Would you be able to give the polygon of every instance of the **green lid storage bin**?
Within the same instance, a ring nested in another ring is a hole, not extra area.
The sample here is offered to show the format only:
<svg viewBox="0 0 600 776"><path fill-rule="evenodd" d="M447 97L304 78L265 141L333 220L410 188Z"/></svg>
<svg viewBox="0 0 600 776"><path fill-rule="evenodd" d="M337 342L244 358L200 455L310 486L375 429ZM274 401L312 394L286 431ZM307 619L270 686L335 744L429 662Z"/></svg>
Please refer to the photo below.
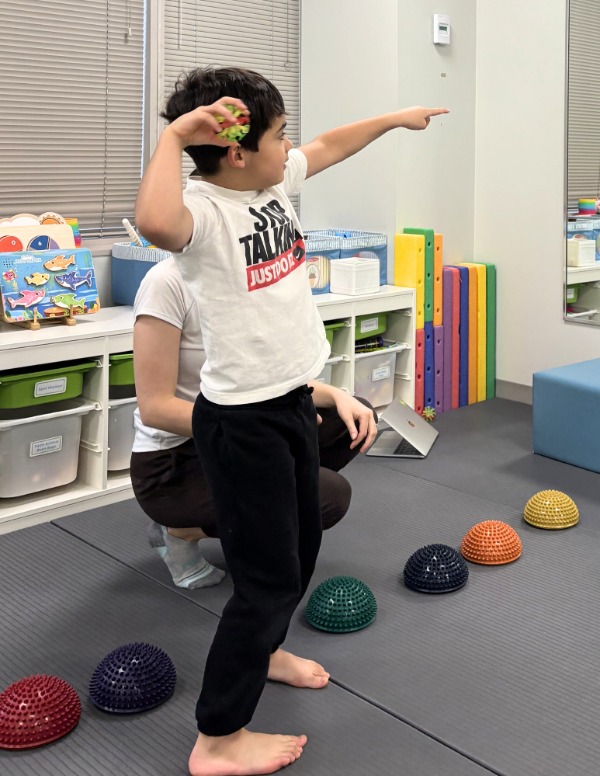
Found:
<svg viewBox="0 0 600 776"><path fill-rule="evenodd" d="M11 411L33 406L75 398L82 394L84 374L97 366L95 361L81 363L66 363L42 370L38 367L0 372L0 412L5 416Z"/></svg>
<svg viewBox="0 0 600 776"><path fill-rule="evenodd" d="M355 324L355 339L356 341L384 333L387 326L387 313L374 313L376 314L357 316Z"/></svg>
<svg viewBox="0 0 600 776"><path fill-rule="evenodd" d="M133 352L115 354L109 355L109 399L115 399L127 398L135 396L135 390Z"/></svg>
<svg viewBox="0 0 600 776"><path fill-rule="evenodd" d="M333 322L324 324L327 339L329 343L331 348L333 348L333 340L334 332L338 329L343 328L346 324L342 321L337 322Z"/></svg>
<svg viewBox="0 0 600 776"><path fill-rule="evenodd" d="M580 287L579 285L570 285L566 287L566 303L568 304L577 303L578 295Z"/></svg>

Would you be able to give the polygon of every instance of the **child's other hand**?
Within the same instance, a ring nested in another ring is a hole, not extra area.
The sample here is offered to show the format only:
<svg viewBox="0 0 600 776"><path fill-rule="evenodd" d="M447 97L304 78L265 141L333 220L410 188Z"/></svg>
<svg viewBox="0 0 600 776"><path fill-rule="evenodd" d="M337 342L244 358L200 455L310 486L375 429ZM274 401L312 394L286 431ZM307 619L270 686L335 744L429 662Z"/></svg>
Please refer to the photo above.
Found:
<svg viewBox="0 0 600 776"><path fill-rule="evenodd" d="M181 116L171 123L167 129L176 135L180 140L182 147L210 144L222 147L237 145L237 141L217 137L217 133L225 128L238 124L237 120L226 106L233 106L240 109L244 115L250 115L247 107L241 100L231 97L224 97L208 106L201 106ZM217 121L217 116L222 117L222 122Z"/></svg>
<svg viewBox="0 0 600 776"><path fill-rule="evenodd" d="M422 130L427 128L430 122L431 117L449 113L448 108L427 108L419 106L414 106L398 111L397 115L399 122L398 126L413 130Z"/></svg>

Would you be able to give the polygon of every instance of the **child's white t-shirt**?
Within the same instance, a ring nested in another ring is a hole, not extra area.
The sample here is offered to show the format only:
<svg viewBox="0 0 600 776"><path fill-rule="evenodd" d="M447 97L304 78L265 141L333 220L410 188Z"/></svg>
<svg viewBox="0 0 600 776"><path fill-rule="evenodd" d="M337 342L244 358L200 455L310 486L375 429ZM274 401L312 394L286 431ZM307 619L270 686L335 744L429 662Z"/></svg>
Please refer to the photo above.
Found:
<svg viewBox="0 0 600 776"><path fill-rule="evenodd" d="M194 229L189 245L174 257L183 279L197 306L206 354L201 373L201 390L207 399L218 404L232 405L259 402L282 395L319 375L330 353L323 325L311 291L305 267L305 249L300 224L288 196L298 192L306 176L307 159L300 150L290 150L283 183L260 191L242 192L223 188L201 180L189 180L183 199L194 219Z"/></svg>

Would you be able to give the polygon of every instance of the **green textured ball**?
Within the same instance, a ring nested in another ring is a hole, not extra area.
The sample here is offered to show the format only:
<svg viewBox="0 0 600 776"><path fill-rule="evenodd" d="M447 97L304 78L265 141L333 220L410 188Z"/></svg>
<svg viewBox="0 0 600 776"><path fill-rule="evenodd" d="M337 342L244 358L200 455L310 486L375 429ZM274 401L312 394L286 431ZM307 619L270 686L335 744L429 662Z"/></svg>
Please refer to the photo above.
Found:
<svg viewBox="0 0 600 776"><path fill-rule="evenodd" d="M371 624L375 618L377 610L377 605L374 595L368 586L356 578L345 576L335 576L326 580L316 587L309 598L305 611L306 618L310 625L320 630L336 633L342 633L356 631L364 628Z"/></svg>

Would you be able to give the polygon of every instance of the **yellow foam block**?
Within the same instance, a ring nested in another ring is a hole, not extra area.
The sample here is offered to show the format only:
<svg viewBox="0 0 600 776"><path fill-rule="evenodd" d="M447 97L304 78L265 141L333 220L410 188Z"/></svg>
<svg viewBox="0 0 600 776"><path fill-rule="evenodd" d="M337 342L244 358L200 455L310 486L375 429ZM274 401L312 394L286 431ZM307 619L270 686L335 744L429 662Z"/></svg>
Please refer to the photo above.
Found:
<svg viewBox="0 0 600 776"><path fill-rule="evenodd" d="M466 262L462 265L468 267L470 287L476 287L476 310L475 317L477 333L476 380L476 401L482 401L486 400L487 336L487 313L486 290L487 281L485 265L472 262ZM471 293L470 295L469 313L471 317ZM471 322L469 328L469 335L471 338Z"/></svg>
<svg viewBox="0 0 600 776"><path fill-rule="evenodd" d="M424 292L425 270L425 239L423 235L405 234L396 234L394 249L394 285L416 288L416 328L421 330L424 326Z"/></svg>
<svg viewBox="0 0 600 776"><path fill-rule="evenodd" d="M443 235L435 233L434 236L434 278L433 301L433 326L441 326L443 322L443 312L442 305L443 289L442 278L443 256Z"/></svg>

